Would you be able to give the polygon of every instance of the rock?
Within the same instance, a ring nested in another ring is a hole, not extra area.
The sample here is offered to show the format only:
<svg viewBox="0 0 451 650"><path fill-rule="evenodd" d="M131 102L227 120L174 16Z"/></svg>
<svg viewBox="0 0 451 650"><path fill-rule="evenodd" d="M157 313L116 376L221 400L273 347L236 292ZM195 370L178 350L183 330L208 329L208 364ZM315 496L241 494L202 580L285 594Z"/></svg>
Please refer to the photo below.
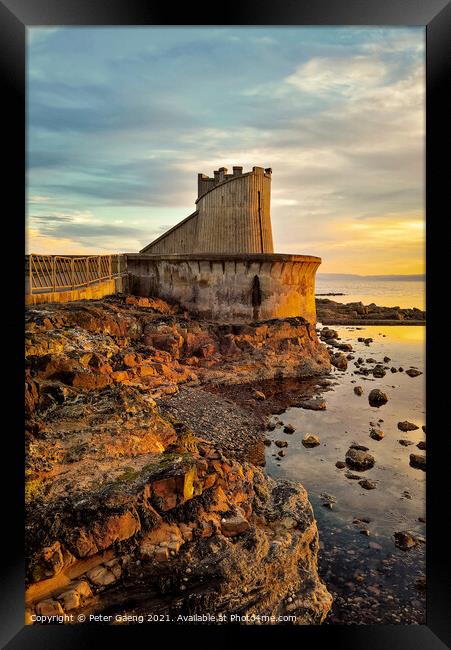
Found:
<svg viewBox="0 0 451 650"><path fill-rule="evenodd" d="M272 431L275 430L276 426L276 423L272 421L270 421L267 425L267 429L268 431Z"/></svg>
<svg viewBox="0 0 451 650"><path fill-rule="evenodd" d="M410 440L404 439L399 439L398 442L400 444L407 447L408 446L414 444L414 442Z"/></svg>
<svg viewBox="0 0 451 650"><path fill-rule="evenodd" d="M264 441L265 446L271 446L272 442L269 438L265 438Z"/></svg>
<svg viewBox="0 0 451 650"><path fill-rule="evenodd" d="M100 566L94 568L87 572L87 576L92 583L97 586L105 586L116 582L118 577L115 572L109 567L100 565Z"/></svg>
<svg viewBox="0 0 451 650"><path fill-rule="evenodd" d="M367 490L371 490L376 488L377 487L376 483L372 481L367 479L364 479L359 481L359 485L363 488Z"/></svg>
<svg viewBox="0 0 451 650"><path fill-rule="evenodd" d="M342 353L337 353L331 357L330 361L333 366L334 366L338 369L344 371L346 370L348 366L348 362L345 355Z"/></svg>
<svg viewBox="0 0 451 650"><path fill-rule="evenodd" d="M383 378L386 374L386 373L383 367L379 365L378 365L374 367L373 372L373 376L376 378Z"/></svg>
<svg viewBox="0 0 451 650"><path fill-rule="evenodd" d="M397 373L398 371L399 370L395 367L391 367L390 370L393 373Z"/></svg>
<svg viewBox="0 0 451 650"><path fill-rule="evenodd" d="M363 393L363 388L360 386L355 386L353 390L356 395L361 396Z"/></svg>
<svg viewBox="0 0 451 650"><path fill-rule="evenodd" d="M358 475L352 474L352 472L348 471L345 472L345 477L349 479L350 480L359 480L361 477Z"/></svg>
<svg viewBox="0 0 451 650"><path fill-rule="evenodd" d="M404 421L402 422L398 422L397 426L399 430L403 431L404 432L416 430L420 427L408 421Z"/></svg>
<svg viewBox="0 0 451 650"><path fill-rule="evenodd" d="M337 339L338 335L337 331L327 328L329 327L324 327L321 331L321 337L325 339Z"/></svg>
<svg viewBox="0 0 451 650"><path fill-rule="evenodd" d="M36 606L36 613L39 615L49 617L63 615L64 613L63 609L58 601L53 599L45 599L45 600L38 602Z"/></svg>
<svg viewBox="0 0 451 650"><path fill-rule="evenodd" d="M276 617L289 598L297 623L318 625L327 615L333 601L317 571L319 542L317 526L307 492L300 483L267 476L259 465L266 449L261 434L269 408L266 401L256 402L248 388L243 390L251 403L242 408L235 395L251 382L303 376L320 376L331 368L327 354L302 317L230 326L201 321L173 309L155 309L155 300L134 298L125 305L125 296L112 295L105 299L40 305L26 310L27 340L27 491L33 494L26 507L26 556L27 602L34 603L29 612L61 616L63 612L108 613L121 605L121 612L154 611L169 615L177 604L195 614L237 611L250 615L260 611ZM79 589L73 575L86 586Z"/></svg>
<svg viewBox="0 0 451 650"><path fill-rule="evenodd" d="M369 542L368 545L369 548L373 550L382 550L383 548L381 545L375 542Z"/></svg>
<svg viewBox="0 0 451 650"><path fill-rule="evenodd" d="M167 547L158 546L155 550L155 560L158 562L165 562L169 561L169 551Z"/></svg>
<svg viewBox="0 0 451 650"><path fill-rule="evenodd" d="M354 443L350 445L350 449L354 449L366 452L367 451L369 451L369 448L363 445L362 445Z"/></svg>
<svg viewBox="0 0 451 650"><path fill-rule="evenodd" d="M58 541L48 547L44 547L39 555L35 559L34 568L34 572L45 578L50 578L57 575L67 566L73 562L75 558L67 550L62 544Z"/></svg>
<svg viewBox="0 0 451 650"><path fill-rule="evenodd" d="M379 389L373 389L369 394L368 399L370 406L379 407L387 403L388 399L387 395Z"/></svg>
<svg viewBox="0 0 451 650"><path fill-rule="evenodd" d="M410 454L410 458L409 463L412 467L426 471L426 457L422 455L414 454Z"/></svg>
<svg viewBox="0 0 451 650"><path fill-rule="evenodd" d="M424 373L422 373L422 372L417 369L413 368L408 368L410 369L406 370L406 374L411 377L416 377Z"/></svg>
<svg viewBox="0 0 451 650"><path fill-rule="evenodd" d="M68 611L79 608L83 603L85 599L92 598L93 594L89 585L86 581L81 581L73 586L73 588L66 591L59 595L58 598L62 603L65 611Z"/></svg>
<svg viewBox="0 0 451 650"><path fill-rule="evenodd" d="M426 450L426 443L425 441L421 441L417 444L417 448L421 450Z"/></svg>
<svg viewBox="0 0 451 650"><path fill-rule="evenodd" d="M280 457L284 457L285 456L285 452L282 450L281 449L278 453L279 458Z"/></svg>
<svg viewBox="0 0 451 650"><path fill-rule="evenodd" d="M417 542L415 538L407 531L400 531L394 533L394 537L395 545L402 550L406 551L416 546Z"/></svg>
<svg viewBox="0 0 451 650"><path fill-rule="evenodd" d="M421 576L415 581L415 585L414 585L416 589L422 592L426 591L426 578L425 576Z"/></svg>
<svg viewBox="0 0 451 650"><path fill-rule="evenodd" d="M386 355L383 359L384 363L387 363L391 361L391 360L392 359L387 356Z"/></svg>
<svg viewBox="0 0 451 650"><path fill-rule="evenodd" d="M344 469L342 468L346 467L346 463L343 461L337 461L335 464L335 466L339 469Z"/></svg>
<svg viewBox="0 0 451 650"><path fill-rule="evenodd" d="M375 459L372 455L365 451L359 449L351 448L346 452L345 460L347 465L351 468L355 470L361 471L365 471L373 467L375 463Z"/></svg>
<svg viewBox="0 0 451 650"><path fill-rule="evenodd" d="M254 398L261 401L266 400L266 397L264 393L258 390L255 390L253 394Z"/></svg>
<svg viewBox="0 0 451 650"><path fill-rule="evenodd" d="M288 446L288 442L284 440L277 440L273 443L278 447L280 448L284 448Z"/></svg>
<svg viewBox="0 0 451 650"><path fill-rule="evenodd" d="M379 441L383 439L385 434L384 433L382 430L378 429L372 428L369 435L373 439Z"/></svg>
<svg viewBox="0 0 451 650"><path fill-rule="evenodd" d="M302 440L302 443L304 447L311 448L320 445L320 440L319 436L312 434L306 434Z"/></svg>
<svg viewBox="0 0 451 650"><path fill-rule="evenodd" d="M286 424L283 429L285 433L289 433L290 434L295 432L296 431L295 427L291 424Z"/></svg>
<svg viewBox="0 0 451 650"><path fill-rule="evenodd" d="M242 533L249 529L249 523L241 514L237 514L237 515L221 520L221 531L224 536L229 537L233 537Z"/></svg>
<svg viewBox="0 0 451 650"><path fill-rule="evenodd" d="M319 398L315 398L317 399L303 400L296 404L297 407L302 408L308 410L321 411L326 409L326 401Z"/></svg>
<svg viewBox="0 0 451 650"><path fill-rule="evenodd" d="M362 517L358 518L354 518L353 521L354 524L359 525L367 524L371 523L371 519L370 519L367 517Z"/></svg>
<svg viewBox="0 0 451 650"><path fill-rule="evenodd" d="M422 429L425 434L426 432L426 425L422 425Z"/></svg>

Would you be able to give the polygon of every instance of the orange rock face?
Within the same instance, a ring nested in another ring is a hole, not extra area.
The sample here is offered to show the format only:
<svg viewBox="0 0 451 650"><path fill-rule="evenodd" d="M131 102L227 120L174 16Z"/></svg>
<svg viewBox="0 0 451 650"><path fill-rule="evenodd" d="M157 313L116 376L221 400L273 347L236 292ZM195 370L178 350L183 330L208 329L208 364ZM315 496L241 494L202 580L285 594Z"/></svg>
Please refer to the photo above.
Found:
<svg viewBox="0 0 451 650"><path fill-rule="evenodd" d="M194 322L177 314L177 309L158 300L130 296L94 302L36 307L27 312L26 410L27 476L27 622L33 612L48 616L77 610L82 612L123 611L133 602L133 611L170 611L172 601L195 612L227 613L239 607L245 613L285 613L288 592L299 594L292 610L301 624L322 622L332 601L317 573L318 530L304 489L298 485L267 478L260 467L224 454L224 442L214 429L203 439L183 421L168 415L162 406L180 391L197 396L205 387L237 384L258 378L321 373L329 368L329 358L305 322L298 318L235 327Z"/></svg>

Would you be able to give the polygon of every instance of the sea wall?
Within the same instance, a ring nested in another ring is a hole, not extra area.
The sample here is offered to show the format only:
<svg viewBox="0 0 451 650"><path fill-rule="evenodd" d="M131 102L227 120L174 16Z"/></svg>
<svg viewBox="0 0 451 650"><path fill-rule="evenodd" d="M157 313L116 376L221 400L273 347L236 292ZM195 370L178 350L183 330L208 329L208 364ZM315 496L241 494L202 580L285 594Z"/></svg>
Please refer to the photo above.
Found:
<svg viewBox="0 0 451 650"><path fill-rule="evenodd" d="M179 304L196 317L223 323L242 322L301 316L314 326L316 319L315 296L315 273L322 259L311 256L271 254L216 255L212 254L159 256L155 255L127 254L127 265L130 292L135 295L159 297Z"/></svg>
<svg viewBox="0 0 451 650"><path fill-rule="evenodd" d="M102 281L86 286L64 291L47 292L28 294L25 295L25 305L36 305L42 303L61 303L72 302L80 300L87 300L100 299L106 296L120 292L126 291L126 285L127 279L125 275Z"/></svg>

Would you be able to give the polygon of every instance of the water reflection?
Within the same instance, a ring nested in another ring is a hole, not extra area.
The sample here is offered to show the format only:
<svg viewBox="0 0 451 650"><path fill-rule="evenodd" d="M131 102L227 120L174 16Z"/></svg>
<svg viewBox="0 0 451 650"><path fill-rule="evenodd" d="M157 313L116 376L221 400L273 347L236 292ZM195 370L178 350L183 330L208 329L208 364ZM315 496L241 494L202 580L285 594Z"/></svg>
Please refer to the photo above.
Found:
<svg viewBox="0 0 451 650"><path fill-rule="evenodd" d="M424 569L424 545L420 542L414 550L406 553L394 547L393 532L406 529L423 539L426 525L418 518L425 518L425 473L409 466L409 453L425 454L415 446L426 437L421 426L425 424L424 374L411 379L405 372L388 372L381 379L355 374L354 360L350 360L347 371L341 372L334 369L331 375L334 385L324 395L328 409L320 412L291 407L278 418L296 427L296 433L289 435L279 426L267 436L274 440L286 440L288 444L284 458L277 457L278 448L272 445L266 450L267 470L269 475L301 481L308 491L318 523L323 550L323 570L337 595L337 603L345 596L343 584L354 585L357 601L362 590L367 601L369 587L385 595L376 598L377 605L361 615L368 622L422 622L424 603L413 584ZM424 328L415 326L371 327L335 327L343 341L353 344L352 356L376 360L386 366L407 369L412 365L424 372ZM375 458L375 466L359 476L376 482L376 489L364 490L357 481L346 478L346 469L338 469L334 463L344 460L347 449L354 443L366 446ZM388 403L380 408L370 407L367 394L374 388L380 388L388 395ZM301 441L306 432L320 435L321 445L311 449L304 448ZM364 580L349 582L349 559L358 567L362 561L364 567L358 574ZM414 423L419 429L405 433L398 429L397 423L405 420ZM375 424L386 433L381 441L373 440L368 434ZM336 605L331 619L348 622L341 603L339 609ZM324 508L324 492L334 498L332 509ZM368 346L356 340L360 337L372 337L374 342ZM356 525L354 519L370 519L366 526ZM362 386L364 393L359 398L352 388ZM403 447L398 440L409 440L412 444ZM390 569L384 573L384 562L389 563ZM368 530L369 536L361 532L361 528Z"/></svg>

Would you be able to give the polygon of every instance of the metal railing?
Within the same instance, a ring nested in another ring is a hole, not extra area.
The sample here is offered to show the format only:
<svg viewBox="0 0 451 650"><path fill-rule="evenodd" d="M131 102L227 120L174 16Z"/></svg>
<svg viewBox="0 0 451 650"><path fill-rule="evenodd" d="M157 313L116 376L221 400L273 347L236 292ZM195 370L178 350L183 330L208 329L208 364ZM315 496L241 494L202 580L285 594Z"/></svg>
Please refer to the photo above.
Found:
<svg viewBox="0 0 451 650"><path fill-rule="evenodd" d="M31 254L26 257L26 272L28 288L28 293L40 293L74 289L112 278L125 273L125 259L123 255L67 256Z"/></svg>

